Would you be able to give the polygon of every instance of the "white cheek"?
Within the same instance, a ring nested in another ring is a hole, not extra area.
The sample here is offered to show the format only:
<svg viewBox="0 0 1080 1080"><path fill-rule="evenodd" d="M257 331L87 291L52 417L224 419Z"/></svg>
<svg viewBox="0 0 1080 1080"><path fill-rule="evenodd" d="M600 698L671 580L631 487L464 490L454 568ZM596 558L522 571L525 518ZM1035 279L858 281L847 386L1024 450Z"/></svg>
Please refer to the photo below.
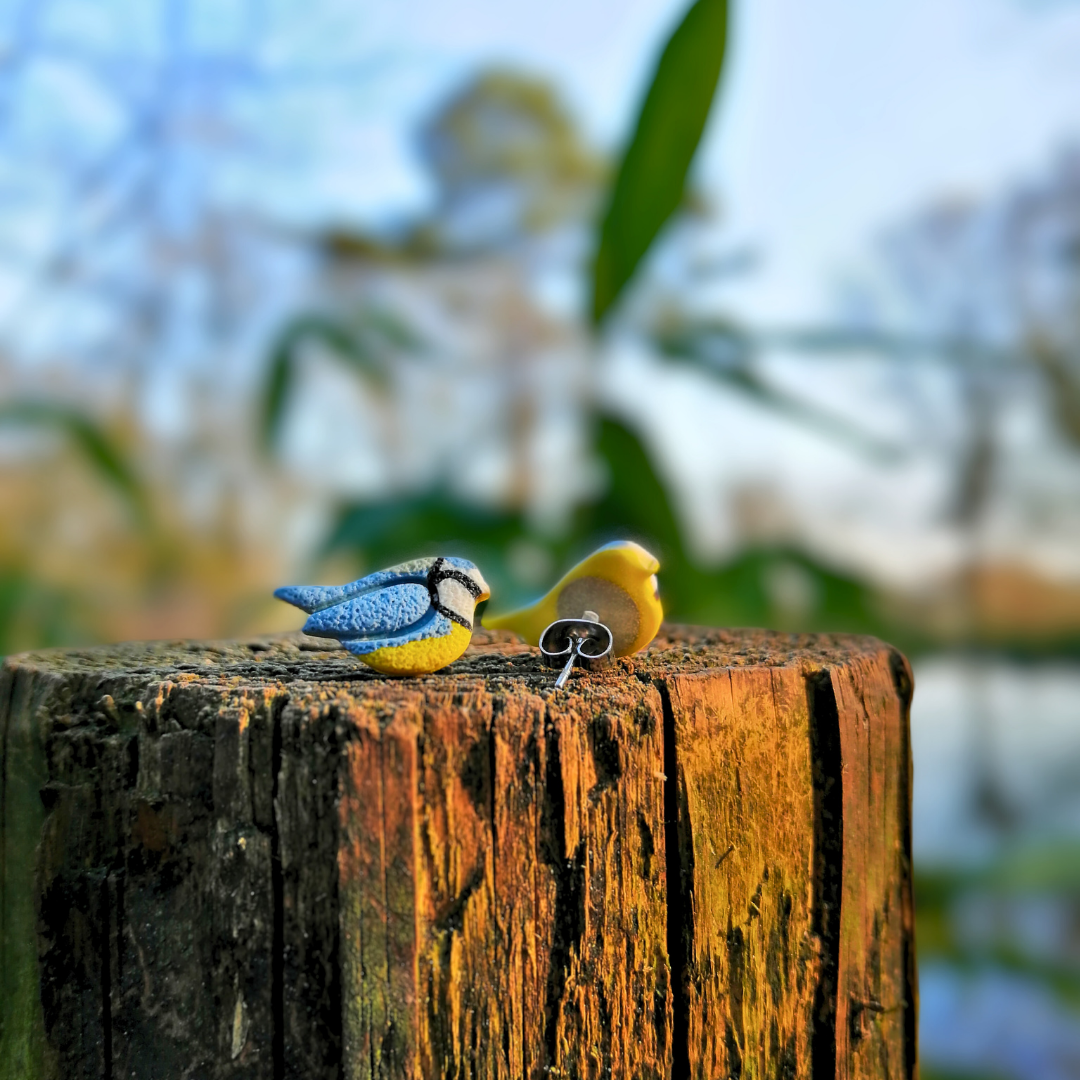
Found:
<svg viewBox="0 0 1080 1080"><path fill-rule="evenodd" d="M467 588L459 582L453 579L445 579L438 584L439 601L442 605L471 622L475 607L475 600Z"/></svg>

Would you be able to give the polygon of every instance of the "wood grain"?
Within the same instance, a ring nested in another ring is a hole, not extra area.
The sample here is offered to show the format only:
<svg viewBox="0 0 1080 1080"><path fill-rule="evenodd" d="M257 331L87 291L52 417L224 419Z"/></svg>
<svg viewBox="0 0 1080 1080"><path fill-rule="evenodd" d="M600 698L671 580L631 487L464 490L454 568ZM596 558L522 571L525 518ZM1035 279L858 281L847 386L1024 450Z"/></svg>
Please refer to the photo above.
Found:
<svg viewBox="0 0 1080 1080"><path fill-rule="evenodd" d="M3 995L0 1076L363 1078L915 1077L916 1006L910 856L909 669L900 655L874 639L667 627L648 650L599 675L578 674L557 694L534 652L507 634L479 634L465 657L439 675L398 681L373 674L342 651L297 635L248 642L140 644L9 657L0 676L0 858Z"/></svg>

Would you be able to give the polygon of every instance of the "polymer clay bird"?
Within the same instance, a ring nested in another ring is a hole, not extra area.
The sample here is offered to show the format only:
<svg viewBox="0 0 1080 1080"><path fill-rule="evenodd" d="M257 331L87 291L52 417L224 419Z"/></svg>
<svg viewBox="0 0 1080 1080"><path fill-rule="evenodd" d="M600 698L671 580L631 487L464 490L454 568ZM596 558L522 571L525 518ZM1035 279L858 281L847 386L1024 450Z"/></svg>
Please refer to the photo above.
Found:
<svg viewBox="0 0 1080 1080"><path fill-rule="evenodd" d="M601 548L576 565L541 599L531 606L505 615L484 617L483 626L489 629L508 629L521 635L532 645L537 646L545 628L557 619L579 619L587 610L611 630L614 640L614 655L629 655L645 647L655 636L663 617L656 576L659 561L641 546L631 541L616 541Z"/></svg>
<svg viewBox="0 0 1080 1080"><path fill-rule="evenodd" d="M428 674L451 663L463 654L472 636L475 605L491 593L476 565L460 557L420 558L372 574L343 586L290 586L277 589L274 595L310 614L302 630L307 634L336 639L349 651L380 673L396 675Z"/></svg>

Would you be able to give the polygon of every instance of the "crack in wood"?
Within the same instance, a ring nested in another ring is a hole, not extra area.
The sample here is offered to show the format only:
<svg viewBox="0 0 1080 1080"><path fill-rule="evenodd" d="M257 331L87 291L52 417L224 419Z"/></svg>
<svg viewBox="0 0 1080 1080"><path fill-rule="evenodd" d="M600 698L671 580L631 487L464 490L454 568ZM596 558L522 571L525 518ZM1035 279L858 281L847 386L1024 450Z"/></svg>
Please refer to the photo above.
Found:
<svg viewBox="0 0 1080 1080"><path fill-rule="evenodd" d="M900 824L902 923L904 931L902 941L902 960L904 971L903 1017L905 1053L904 1067L906 1080L918 1080L918 981L917 977L913 869L910 856L912 849L911 817L912 791L912 758L910 738L910 711L914 687L914 681L908 660L894 648L888 652L893 684L900 700L901 720L899 725L901 748L898 819Z"/></svg>
<svg viewBox="0 0 1080 1080"><path fill-rule="evenodd" d="M284 882L281 851L281 831L278 816L279 788L282 765L282 732L283 712L289 700L288 694L276 695L269 708L271 745L270 866L271 920L270 992L272 1033L271 1058L272 1080L285 1080L285 1066L284 903Z"/></svg>
<svg viewBox="0 0 1080 1080"><path fill-rule="evenodd" d="M551 868L555 882L550 959L544 1006L544 1042L548 1069L554 1068L558 1059L559 1020L565 1003L564 998L573 952L584 934L585 870L586 840L582 838L572 853L567 850L566 820L567 808L562 773L562 750L560 733L555 725L549 725L547 732L547 753L545 795L541 813L541 829L540 858Z"/></svg>
<svg viewBox="0 0 1080 1080"><path fill-rule="evenodd" d="M843 780L838 706L829 670L809 674L806 680L810 721L811 759L813 766L813 854L811 932L818 939L820 951L820 972L812 1007L811 1072L814 1077L833 1077L837 1075L837 1045L836 1036L843 856Z"/></svg>
<svg viewBox="0 0 1080 1080"><path fill-rule="evenodd" d="M667 960L671 976L672 1004L672 1080L690 1080L688 980L694 933L692 899L693 867L693 847L685 796L680 799L680 778L674 715L669 688L666 681L658 680L655 684L660 696L663 718L664 808L666 875Z"/></svg>

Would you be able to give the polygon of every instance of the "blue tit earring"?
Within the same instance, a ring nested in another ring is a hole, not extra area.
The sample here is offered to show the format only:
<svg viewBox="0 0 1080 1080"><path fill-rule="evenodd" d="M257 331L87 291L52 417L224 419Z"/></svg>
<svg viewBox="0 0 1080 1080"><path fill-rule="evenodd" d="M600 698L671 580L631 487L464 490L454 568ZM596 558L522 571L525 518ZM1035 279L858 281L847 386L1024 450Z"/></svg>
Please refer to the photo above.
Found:
<svg viewBox="0 0 1080 1080"><path fill-rule="evenodd" d="M489 598L490 591L478 568L468 560L452 557L417 559L377 572L343 586L290 586L277 589L273 595L309 613L303 630L306 634L336 639L359 659L379 672L392 675L422 675L441 669L461 656L471 640L476 603Z"/></svg>

